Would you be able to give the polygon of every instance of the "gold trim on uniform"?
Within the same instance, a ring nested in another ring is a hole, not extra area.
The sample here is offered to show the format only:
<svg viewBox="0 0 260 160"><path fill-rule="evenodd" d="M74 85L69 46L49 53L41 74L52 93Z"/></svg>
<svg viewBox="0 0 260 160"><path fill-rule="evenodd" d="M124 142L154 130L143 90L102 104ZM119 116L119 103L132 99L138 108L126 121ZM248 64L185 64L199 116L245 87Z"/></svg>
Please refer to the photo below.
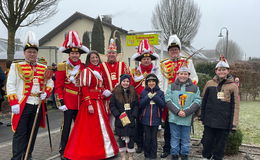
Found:
<svg viewBox="0 0 260 160"><path fill-rule="evenodd" d="M18 99L16 94L9 94L11 95L7 95L7 96L9 100L13 100Z"/></svg>
<svg viewBox="0 0 260 160"><path fill-rule="evenodd" d="M72 90L67 88L65 88L64 91L75 95L79 95L77 94L80 92Z"/></svg>
<svg viewBox="0 0 260 160"><path fill-rule="evenodd" d="M24 88L30 88L30 86L29 85L25 85Z"/></svg>
<svg viewBox="0 0 260 160"><path fill-rule="evenodd" d="M69 79L71 75L69 74L68 70L73 70L74 67L72 65L66 64L65 65L66 75L67 79ZM77 70L79 71L75 74L74 78L76 79L76 78L79 74L80 73L80 69ZM68 85L70 82L67 82Z"/></svg>
<svg viewBox="0 0 260 160"><path fill-rule="evenodd" d="M85 102L86 100L90 100L90 96L86 96L88 97L84 97Z"/></svg>
<svg viewBox="0 0 260 160"><path fill-rule="evenodd" d="M59 63L57 66L57 70L60 71L65 71L66 69L66 64L64 63Z"/></svg>

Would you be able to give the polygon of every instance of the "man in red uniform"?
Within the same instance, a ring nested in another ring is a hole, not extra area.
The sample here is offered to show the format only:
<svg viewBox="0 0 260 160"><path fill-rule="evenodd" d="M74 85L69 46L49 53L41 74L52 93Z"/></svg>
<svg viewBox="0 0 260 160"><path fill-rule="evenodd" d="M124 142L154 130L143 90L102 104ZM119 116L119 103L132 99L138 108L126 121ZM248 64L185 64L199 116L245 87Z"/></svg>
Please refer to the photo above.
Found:
<svg viewBox="0 0 260 160"><path fill-rule="evenodd" d="M178 71L180 67L184 66L188 67L191 72L190 77L193 81L194 83L198 83L198 78L193 64L191 59L187 60L188 59L184 57L180 57L181 43L177 35L173 35L169 37L168 46L168 52L169 58L164 59L160 62L161 72L162 76L163 74L163 83L162 90L163 90L165 94L167 89L175 80L177 75L177 71ZM163 158L167 157L170 153L170 148L171 150L170 143L170 129L168 121L168 109L166 108L163 112L163 120L165 121L164 134L164 139L165 143L163 147L163 153L161 154L161 158Z"/></svg>
<svg viewBox="0 0 260 160"><path fill-rule="evenodd" d="M26 158L25 155L29 157L26 159L31 160L32 153L34 146L39 126L45 127L45 117L46 113L43 101L46 97L50 95L53 87L53 82L47 74L48 70L46 65L41 64L37 62L38 50L38 41L35 36L33 32L29 31L26 35L24 49L24 53L25 61L17 61L12 63L10 69L8 76L6 87L8 100L10 104L13 115L12 116L12 129L14 132L12 146L12 150L13 154L11 160L21 160ZM32 137L30 137L32 131L34 120L37 113L38 115L37 119ZM30 150L27 155L26 152L27 146L30 140L31 140ZM38 107L40 107L38 114L37 111Z"/></svg>
<svg viewBox="0 0 260 160"><path fill-rule="evenodd" d="M80 87L77 85L79 77L80 71L84 69L85 65L81 63L80 58L81 54L86 53L89 51L87 47L83 46L82 45L79 38L77 33L74 31L70 31L67 35L62 47L59 49L64 53L68 53L69 57L67 61L63 63L59 63L57 66L55 85L55 93L57 102L57 106L60 110L64 112L64 118L60 146L60 151L61 159L65 159L63 156L70 132L72 120L75 120L78 110L80 106Z"/></svg>
<svg viewBox="0 0 260 160"><path fill-rule="evenodd" d="M138 66L132 70L133 80L134 78L134 84L136 91L140 97L141 93L145 87L145 79L148 74L153 73L157 75L161 74L159 68L152 63L152 60L156 60L159 59L159 55L156 53L154 53L147 39L145 39L141 41L138 47L137 53L134 54L131 59L135 61L141 62ZM136 126L136 130L135 141L137 145L136 153L141 153L143 149L143 125L141 124L140 117L142 112L143 111L139 109L142 107L139 107L138 115Z"/></svg>
<svg viewBox="0 0 260 160"><path fill-rule="evenodd" d="M110 119L110 124L113 130L114 128L114 118L111 113L110 115L109 106L109 102L110 96L112 91L119 82L120 76L120 75L125 74L130 74L128 66L123 62L121 62L117 61L117 48L114 40L112 38L108 47L107 56L107 62L102 62L101 67L102 73L103 75L102 76L104 80L104 86L106 90L103 93L104 96L107 97L106 100L105 105L109 115Z"/></svg>

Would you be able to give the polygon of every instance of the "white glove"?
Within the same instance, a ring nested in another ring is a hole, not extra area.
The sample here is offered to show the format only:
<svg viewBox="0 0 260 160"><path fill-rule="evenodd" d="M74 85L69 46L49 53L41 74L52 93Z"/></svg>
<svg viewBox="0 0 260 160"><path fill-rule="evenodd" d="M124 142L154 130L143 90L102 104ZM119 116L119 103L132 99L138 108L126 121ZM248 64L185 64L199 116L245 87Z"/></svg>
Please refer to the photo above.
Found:
<svg viewBox="0 0 260 160"><path fill-rule="evenodd" d="M107 89L103 91L102 95L105 95L103 96L108 97L112 94L110 90Z"/></svg>
<svg viewBox="0 0 260 160"><path fill-rule="evenodd" d="M94 113L94 109L92 105L89 105L88 108L89 113L92 114Z"/></svg>
<svg viewBox="0 0 260 160"><path fill-rule="evenodd" d="M20 112L20 105L18 104L14 104L16 105L11 106L12 113L15 114L19 114Z"/></svg>
<svg viewBox="0 0 260 160"><path fill-rule="evenodd" d="M67 105L61 105L63 106L59 106L58 109L62 111L65 111L69 109L65 106Z"/></svg>
<svg viewBox="0 0 260 160"><path fill-rule="evenodd" d="M46 99L47 95L47 93L45 92L41 94L40 95L40 99L42 100Z"/></svg>

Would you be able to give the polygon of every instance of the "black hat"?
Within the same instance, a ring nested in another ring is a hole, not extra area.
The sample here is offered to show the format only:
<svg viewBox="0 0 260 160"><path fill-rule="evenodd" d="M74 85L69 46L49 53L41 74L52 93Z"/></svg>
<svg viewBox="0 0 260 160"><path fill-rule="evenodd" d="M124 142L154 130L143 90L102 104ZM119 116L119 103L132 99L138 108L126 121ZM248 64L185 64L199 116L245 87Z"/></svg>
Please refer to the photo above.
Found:
<svg viewBox="0 0 260 160"><path fill-rule="evenodd" d="M122 74L120 77L120 85L121 83L124 79L128 78L130 82L131 78L130 75L126 74Z"/></svg>
<svg viewBox="0 0 260 160"><path fill-rule="evenodd" d="M35 33L31 31L28 31L25 36L24 45L23 43L24 47L24 51L30 48L36 49L38 52L38 47L39 43L37 38L36 37Z"/></svg>
<svg viewBox="0 0 260 160"><path fill-rule="evenodd" d="M148 75L147 76L145 82L146 87L148 85L148 81L151 80L155 81L156 85L158 85L159 81L156 75L152 73Z"/></svg>

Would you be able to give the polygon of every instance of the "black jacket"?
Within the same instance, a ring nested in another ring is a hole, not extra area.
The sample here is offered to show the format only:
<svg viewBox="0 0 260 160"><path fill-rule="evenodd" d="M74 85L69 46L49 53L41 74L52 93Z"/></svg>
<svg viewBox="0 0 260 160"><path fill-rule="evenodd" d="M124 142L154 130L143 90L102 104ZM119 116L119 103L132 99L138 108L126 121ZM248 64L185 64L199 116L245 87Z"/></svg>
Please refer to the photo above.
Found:
<svg viewBox="0 0 260 160"><path fill-rule="evenodd" d="M138 96L133 86L130 86L125 92L124 90L121 86L117 86L114 90L112 96L110 100L110 108L111 112L115 117L115 134L119 136L134 136L135 132L135 123L138 113ZM126 113L131 122L130 124L124 127L123 126L121 121L119 118L119 117L123 112L127 112ZM125 110L124 105L125 103L129 103L131 109L129 110ZM125 96L123 95L126 94Z"/></svg>
<svg viewBox="0 0 260 160"><path fill-rule="evenodd" d="M220 80L216 77L213 78L213 80L208 81L204 89L203 93L203 97L201 109L201 119L204 125L212 128L225 129L231 129L235 127L236 127L237 123L236 117L238 117L239 107L237 100L238 94L238 89L236 85L234 83L232 76L228 76L228 78L223 80ZM224 97L221 99L217 97L218 92L220 92L224 93Z"/></svg>

